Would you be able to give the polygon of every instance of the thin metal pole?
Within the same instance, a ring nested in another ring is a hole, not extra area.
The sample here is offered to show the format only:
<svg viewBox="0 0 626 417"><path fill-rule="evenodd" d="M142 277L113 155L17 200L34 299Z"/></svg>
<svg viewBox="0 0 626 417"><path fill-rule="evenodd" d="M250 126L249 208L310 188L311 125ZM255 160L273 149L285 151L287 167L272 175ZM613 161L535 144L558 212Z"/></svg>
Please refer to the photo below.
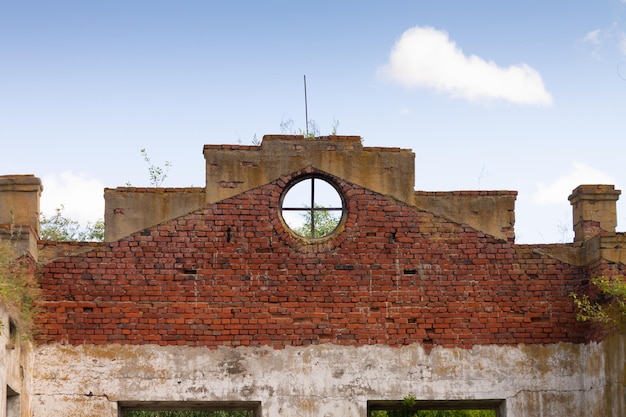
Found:
<svg viewBox="0 0 626 417"><path fill-rule="evenodd" d="M306 75L304 75L304 88L305 108L305 121L306 125L305 126L306 136L308 136L308 109L307 96L306 79Z"/></svg>
<svg viewBox="0 0 626 417"><path fill-rule="evenodd" d="M312 238L316 238L315 210L315 179L311 177L311 234Z"/></svg>

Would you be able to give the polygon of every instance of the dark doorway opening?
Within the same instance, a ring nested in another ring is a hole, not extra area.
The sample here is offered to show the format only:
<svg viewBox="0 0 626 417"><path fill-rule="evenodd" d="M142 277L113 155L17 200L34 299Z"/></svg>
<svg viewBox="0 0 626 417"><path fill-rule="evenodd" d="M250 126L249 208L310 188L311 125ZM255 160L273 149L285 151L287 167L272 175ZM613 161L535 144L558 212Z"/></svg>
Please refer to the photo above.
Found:
<svg viewBox="0 0 626 417"><path fill-rule="evenodd" d="M504 400L469 400L447 401L425 401L412 399L399 401L368 401L368 417L500 417L504 415Z"/></svg>
<svg viewBox="0 0 626 417"><path fill-rule="evenodd" d="M120 402L120 417L259 417L261 402L223 402Z"/></svg>

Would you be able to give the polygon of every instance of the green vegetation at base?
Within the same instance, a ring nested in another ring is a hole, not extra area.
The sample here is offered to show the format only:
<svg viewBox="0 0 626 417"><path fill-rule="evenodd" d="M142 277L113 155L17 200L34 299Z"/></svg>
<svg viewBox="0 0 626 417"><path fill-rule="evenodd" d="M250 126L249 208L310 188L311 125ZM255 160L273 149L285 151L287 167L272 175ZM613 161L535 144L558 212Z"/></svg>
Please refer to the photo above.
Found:
<svg viewBox="0 0 626 417"><path fill-rule="evenodd" d="M496 413L494 409L461 409L443 410L429 409L421 410L417 409L417 399L412 395L408 395L401 401L401 408L388 410L372 410L369 417L496 417Z"/></svg>
<svg viewBox="0 0 626 417"><path fill-rule="evenodd" d="M375 410L371 412L371 417L496 417L495 410Z"/></svg>
<svg viewBox="0 0 626 417"><path fill-rule="evenodd" d="M123 417L252 417L254 413L250 410L224 410L202 411L173 411L169 410L165 411L148 411L128 410L123 413Z"/></svg>

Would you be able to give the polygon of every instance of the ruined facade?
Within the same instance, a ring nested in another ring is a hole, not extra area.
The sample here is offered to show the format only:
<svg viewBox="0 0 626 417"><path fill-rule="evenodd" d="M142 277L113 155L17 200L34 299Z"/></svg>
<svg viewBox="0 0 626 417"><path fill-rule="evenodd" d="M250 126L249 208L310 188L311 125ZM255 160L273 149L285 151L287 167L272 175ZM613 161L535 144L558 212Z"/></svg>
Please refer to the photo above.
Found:
<svg viewBox="0 0 626 417"><path fill-rule="evenodd" d="M265 136L260 146L205 145L206 188L118 188L105 190L105 243L37 241L40 183L34 176L0 176L0 223L25 231L19 238L20 249L38 262L43 299L33 344L11 343L7 325L0 336L1 380L0 416L51 416L118 417L126 409L236 408L253 410L256 416L366 417L370 410L412 396L427 408L440 405L494 408L500 417L539 416L625 416L625 338L576 320L576 309L569 293L588 293L590 277L624 275L624 235L615 232L618 191L607 185L580 185L571 195L575 241L568 244L516 245L514 231L515 191L415 192L414 153L405 149L363 147L359 137L326 137L307 141L301 136ZM300 180L323 181L336 191L341 201L334 230L325 236L308 238L288 223L284 195Z"/></svg>

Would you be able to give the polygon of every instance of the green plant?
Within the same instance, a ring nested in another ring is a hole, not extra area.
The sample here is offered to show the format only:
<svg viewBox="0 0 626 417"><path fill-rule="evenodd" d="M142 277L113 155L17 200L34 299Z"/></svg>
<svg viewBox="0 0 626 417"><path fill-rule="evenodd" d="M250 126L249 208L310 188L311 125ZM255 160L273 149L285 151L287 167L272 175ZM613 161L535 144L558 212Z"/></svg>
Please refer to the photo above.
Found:
<svg viewBox="0 0 626 417"><path fill-rule="evenodd" d="M491 409L416 409L417 405L417 400L414 395L409 394L402 399L398 408L383 410L372 410L369 417L495 417L496 415L495 410Z"/></svg>
<svg viewBox="0 0 626 417"><path fill-rule="evenodd" d="M597 287L602 297L606 299L602 302L592 301L587 294L580 295L575 293L569 293L578 309L577 318L580 321L589 321L601 324L608 330L616 330L622 333L626 333L626 282L619 277L608 278L603 276L599 276L591 279L591 284Z"/></svg>
<svg viewBox="0 0 626 417"><path fill-rule="evenodd" d="M152 163L145 148L142 148L140 151L144 160L148 165L148 170L150 178L150 184L155 187L159 187L164 182L167 177L171 164L169 161L165 161L162 167L157 165L152 164Z"/></svg>
<svg viewBox="0 0 626 417"><path fill-rule="evenodd" d="M303 135L305 139L314 139L319 136L321 136L321 133L317 124L314 120L310 120L309 119L307 128L304 132L300 131L300 135L301 133Z"/></svg>
<svg viewBox="0 0 626 417"><path fill-rule="evenodd" d="M331 135L337 135L337 131L340 124L340 122L334 118L333 117L333 122L331 126L332 127L331 131Z"/></svg>
<svg viewBox="0 0 626 417"><path fill-rule="evenodd" d="M314 139L322 135L318 125L314 120L309 120L308 124L306 129L297 129L297 133L301 135L306 139ZM294 127L294 123L293 119L289 118L280 122L281 133L294 134L296 133L296 129ZM336 135L340 122L333 117L333 122L331 126L331 135Z"/></svg>
<svg viewBox="0 0 626 417"><path fill-rule="evenodd" d="M308 211L302 214L305 224L293 230L300 236L310 238L319 237L323 237L333 232L339 223L340 219L332 215L332 212L325 210L316 210L314 211ZM322 208L322 206L316 205L316 208Z"/></svg>
<svg viewBox="0 0 626 417"><path fill-rule="evenodd" d="M416 403L416 399L413 395L409 394L410 395L405 396L402 401L402 406L406 408L414 407Z"/></svg>
<svg viewBox="0 0 626 417"><path fill-rule="evenodd" d="M295 134L294 127L294 123L293 119L290 118L286 120L284 119L281 120L280 125L281 133L291 134Z"/></svg>
<svg viewBox="0 0 626 417"><path fill-rule="evenodd" d="M28 339L32 336L34 329L34 317L37 312L37 302L40 292L34 269L34 263L27 255L19 253L16 248L15 235L8 239L0 239L0 304L7 312L11 320L10 331L11 336L23 339ZM0 322L3 328L6 324Z"/></svg>
<svg viewBox="0 0 626 417"><path fill-rule="evenodd" d="M459 410L410 410L404 409L402 410L373 410L370 415L373 417L495 417L496 415L495 410L467 410L463 409Z"/></svg>
<svg viewBox="0 0 626 417"><path fill-rule="evenodd" d="M249 410L225 410L203 411L136 411L128 410L123 413L123 417L252 417L253 412Z"/></svg>
<svg viewBox="0 0 626 417"><path fill-rule="evenodd" d="M64 204L55 209L55 214L49 218L42 213L40 220L40 238L44 240L63 241L104 241L104 222L101 218L94 223L88 222L84 229L79 222L68 217L63 214Z"/></svg>
<svg viewBox="0 0 626 417"><path fill-rule="evenodd" d="M104 241L104 221L100 218L93 223L88 222L84 227L77 221L65 215L63 211L65 207L62 203L61 206L55 209L55 214L49 217L45 216L42 212L40 220L40 238L44 240L60 241L64 242L71 241L95 241L100 242ZM157 187L161 185L167 177L171 164L168 160L161 166L154 165L144 147L140 151L144 160L148 165L148 171L151 185ZM128 181L125 186L132 186Z"/></svg>

